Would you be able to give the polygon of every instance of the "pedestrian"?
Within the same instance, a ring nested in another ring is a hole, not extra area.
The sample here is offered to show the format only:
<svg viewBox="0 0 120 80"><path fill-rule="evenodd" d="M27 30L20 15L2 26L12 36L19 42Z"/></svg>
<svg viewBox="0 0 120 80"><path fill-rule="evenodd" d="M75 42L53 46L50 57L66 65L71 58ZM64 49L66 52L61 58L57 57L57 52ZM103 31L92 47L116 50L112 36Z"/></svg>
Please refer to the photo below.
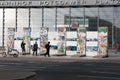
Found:
<svg viewBox="0 0 120 80"><path fill-rule="evenodd" d="M120 53L120 43L119 41L116 45L116 54L119 53Z"/></svg>
<svg viewBox="0 0 120 80"><path fill-rule="evenodd" d="M51 48L50 43L49 41L45 46L46 50L46 54L45 52L44 56L48 55L49 58L50 56L49 51L50 53L50 46Z"/></svg>
<svg viewBox="0 0 120 80"><path fill-rule="evenodd" d="M33 56L36 55L37 56L38 45L36 41L33 46ZM36 53L36 54L35 55L35 53Z"/></svg>
<svg viewBox="0 0 120 80"><path fill-rule="evenodd" d="M23 40L21 43L22 54L26 53L25 52L25 45L26 45Z"/></svg>

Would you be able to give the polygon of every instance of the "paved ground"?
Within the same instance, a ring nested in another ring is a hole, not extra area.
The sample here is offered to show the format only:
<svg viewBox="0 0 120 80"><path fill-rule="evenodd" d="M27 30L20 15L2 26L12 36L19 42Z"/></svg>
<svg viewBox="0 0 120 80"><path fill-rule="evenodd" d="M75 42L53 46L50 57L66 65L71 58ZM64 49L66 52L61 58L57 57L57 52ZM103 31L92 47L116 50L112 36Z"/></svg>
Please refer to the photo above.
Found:
<svg viewBox="0 0 120 80"><path fill-rule="evenodd" d="M61 62L87 62L85 61L90 62L98 62L96 61L101 62L99 61L103 62L116 63L120 63L120 56L119 52L118 54L115 54L113 50L110 50L109 53L109 57L105 58L100 58L86 57L81 57L75 56L77 57L65 56L56 56L58 57L54 56L49 57L39 56L25 55L19 55L19 56L18 58L14 58L9 56L5 58L1 56L0 55L0 60L3 61L32 61L30 62L34 61L38 62L42 61L46 61ZM18 71L20 72L13 70L15 71L11 70L0 70L0 80L11 80L15 79L13 80L17 79L30 80L32 80L32 78L28 79L26 78L33 77L35 74L36 76L36 73L31 71ZM35 76L34 79L36 78ZM2 66L1 64L0 66Z"/></svg>
<svg viewBox="0 0 120 80"><path fill-rule="evenodd" d="M23 72L18 71L20 72L13 70L15 71L11 70L0 70L0 80L15 80L24 79L35 76L37 74L34 72L24 72L22 71Z"/></svg>

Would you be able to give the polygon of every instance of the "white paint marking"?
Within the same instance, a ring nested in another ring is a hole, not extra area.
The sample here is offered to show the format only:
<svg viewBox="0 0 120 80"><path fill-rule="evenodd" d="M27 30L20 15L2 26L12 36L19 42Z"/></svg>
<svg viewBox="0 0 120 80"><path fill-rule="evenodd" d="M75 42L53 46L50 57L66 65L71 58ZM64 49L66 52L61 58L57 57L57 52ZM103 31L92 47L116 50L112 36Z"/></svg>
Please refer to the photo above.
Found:
<svg viewBox="0 0 120 80"><path fill-rule="evenodd" d="M102 69L107 70L115 70L119 71L120 69L120 68L96 68L99 70L104 70Z"/></svg>
<svg viewBox="0 0 120 80"><path fill-rule="evenodd" d="M59 66L61 65L46 65L49 67Z"/></svg>
<svg viewBox="0 0 120 80"><path fill-rule="evenodd" d="M1 63L5 65L11 65L9 64L14 65L24 65L21 63Z"/></svg>
<svg viewBox="0 0 120 80"><path fill-rule="evenodd" d="M120 66L102 66L100 67L111 68L119 68Z"/></svg>
<svg viewBox="0 0 120 80"><path fill-rule="evenodd" d="M120 73L114 72L105 72L101 71L103 72L99 71L90 71L93 73L100 73L111 74L115 74L120 75Z"/></svg>
<svg viewBox="0 0 120 80"><path fill-rule="evenodd" d="M82 75L78 75L78 77L85 77L86 79L86 77L90 78L94 78L105 79L113 79L116 80L114 79L120 80L120 78L114 77L108 77L98 76L94 76Z"/></svg>
<svg viewBox="0 0 120 80"><path fill-rule="evenodd" d="M45 69L47 67L30 67L33 69Z"/></svg>
<svg viewBox="0 0 120 80"><path fill-rule="evenodd" d="M85 64L83 65L90 66L94 64L92 64Z"/></svg>
<svg viewBox="0 0 120 80"><path fill-rule="evenodd" d="M6 68L8 69L1 69L4 70L8 70L19 71L35 71L35 69L17 69L19 68L12 69Z"/></svg>

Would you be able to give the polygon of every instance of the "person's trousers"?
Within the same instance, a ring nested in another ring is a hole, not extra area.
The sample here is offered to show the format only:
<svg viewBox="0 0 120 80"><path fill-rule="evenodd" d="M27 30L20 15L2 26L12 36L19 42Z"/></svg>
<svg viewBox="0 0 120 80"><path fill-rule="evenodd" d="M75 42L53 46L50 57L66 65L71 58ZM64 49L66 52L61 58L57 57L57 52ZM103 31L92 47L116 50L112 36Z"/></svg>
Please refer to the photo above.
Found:
<svg viewBox="0 0 120 80"><path fill-rule="evenodd" d="M36 55L37 57L37 51L33 51L33 56Z"/></svg>

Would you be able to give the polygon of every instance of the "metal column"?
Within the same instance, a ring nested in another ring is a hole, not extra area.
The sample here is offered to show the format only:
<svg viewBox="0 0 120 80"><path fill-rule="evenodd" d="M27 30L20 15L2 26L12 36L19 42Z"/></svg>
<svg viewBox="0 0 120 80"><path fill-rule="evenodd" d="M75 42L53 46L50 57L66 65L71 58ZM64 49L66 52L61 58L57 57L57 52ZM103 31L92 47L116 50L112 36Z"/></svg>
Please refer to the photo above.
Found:
<svg viewBox="0 0 120 80"><path fill-rule="evenodd" d="M42 8L42 29L44 26L44 8Z"/></svg>
<svg viewBox="0 0 120 80"><path fill-rule="evenodd" d="M15 23L16 29L15 29L17 33L17 19L18 15L17 17L18 10L17 12L18 9L16 7L16 25Z"/></svg>
<svg viewBox="0 0 120 80"><path fill-rule="evenodd" d="M29 22L28 26L30 29L31 23L31 9L29 7Z"/></svg>
<svg viewBox="0 0 120 80"><path fill-rule="evenodd" d="M114 48L115 43L114 39L114 35L115 25L115 17L114 10L114 6L113 8L113 18L112 31L112 48Z"/></svg>
<svg viewBox="0 0 120 80"><path fill-rule="evenodd" d="M4 20L5 16L5 8L3 8L3 27L2 40L2 46L4 46L5 36L5 18Z"/></svg>
<svg viewBox="0 0 120 80"><path fill-rule="evenodd" d="M56 6L55 11L56 11L55 14L55 31L57 31L57 8Z"/></svg>

